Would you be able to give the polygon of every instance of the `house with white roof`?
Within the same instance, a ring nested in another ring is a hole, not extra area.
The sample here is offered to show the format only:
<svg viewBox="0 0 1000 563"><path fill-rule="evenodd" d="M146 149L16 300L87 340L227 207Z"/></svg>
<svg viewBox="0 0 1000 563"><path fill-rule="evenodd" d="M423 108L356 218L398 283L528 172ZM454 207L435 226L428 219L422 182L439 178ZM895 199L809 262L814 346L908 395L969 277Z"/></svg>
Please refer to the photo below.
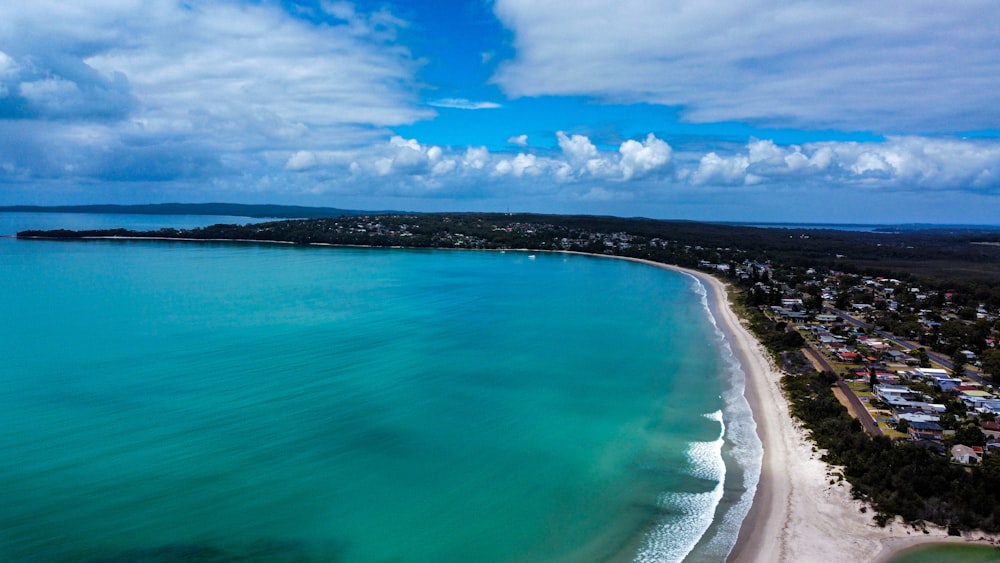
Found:
<svg viewBox="0 0 1000 563"><path fill-rule="evenodd" d="M917 368L914 370L918 375L918 376L924 379L931 379L950 378L950 373L946 370L938 368Z"/></svg>
<svg viewBox="0 0 1000 563"><path fill-rule="evenodd" d="M975 464L981 462L983 452L983 448L966 446L961 444L957 444L952 447L951 456L951 461L963 464Z"/></svg>

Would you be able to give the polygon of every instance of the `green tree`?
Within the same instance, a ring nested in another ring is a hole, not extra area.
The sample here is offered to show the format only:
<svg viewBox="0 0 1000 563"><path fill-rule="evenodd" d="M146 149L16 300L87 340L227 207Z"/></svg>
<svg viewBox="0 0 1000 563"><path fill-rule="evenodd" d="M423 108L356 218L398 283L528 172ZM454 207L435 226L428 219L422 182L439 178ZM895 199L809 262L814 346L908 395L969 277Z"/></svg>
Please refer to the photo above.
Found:
<svg viewBox="0 0 1000 563"><path fill-rule="evenodd" d="M1000 454L987 454L984 458L983 462L981 466L983 471L990 477L996 480L1000 480Z"/></svg>
<svg viewBox="0 0 1000 563"><path fill-rule="evenodd" d="M989 349L982 354L981 359L982 369L992 377L993 381L997 381L1000 380L1000 350L996 349Z"/></svg>
<svg viewBox="0 0 1000 563"><path fill-rule="evenodd" d="M922 332L922 328L919 323L911 319L912 320L907 320L895 326L893 332L897 335L907 338L914 338Z"/></svg>
<svg viewBox="0 0 1000 563"><path fill-rule="evenodd" d="M956 351L952 356L952 369L951 371L952 377L961 377L965 376L967 360L966 356L960 351Z"/></svg>
<svg viewBox="0 0 1000 563"><path fill-rule="evenodd" d="M919 360L920 367L928 368L932 366L931 365L929 356L924 348L916 348L908 353L913 356Z"/></svg>
<svg viewBox="0 0 1000 563"><path fill-rule="evenodd" d="M817 312L822 310L822 300L820 296L811 295L803 299L803 306L807 311L812 312Z"/></svg>
<svg viewBox="0 0 1000 563"><path fill-rule="evenodd" d="M781 343L784 348L791 349L800 348L805 345L805 340L796 330L789 330L781 337Z"/></svg>
<svg viewBox="0 0 1000 563"><path fill-rule="evenodd" d="M970 446L984 446L986 442L985 436L981 430L977 425L963 425L957 429L954 438L954 443Z"/></svg>

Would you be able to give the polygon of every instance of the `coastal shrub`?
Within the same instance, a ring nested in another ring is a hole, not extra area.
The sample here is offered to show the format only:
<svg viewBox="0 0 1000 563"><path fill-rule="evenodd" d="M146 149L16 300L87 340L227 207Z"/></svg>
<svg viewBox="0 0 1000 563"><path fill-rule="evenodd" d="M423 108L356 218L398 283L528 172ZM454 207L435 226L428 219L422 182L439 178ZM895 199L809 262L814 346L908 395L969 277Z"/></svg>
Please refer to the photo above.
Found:
<svg viewBox="0 0 1000 563"><path fill-rule="evenodd" d="M796 376L786 376L781 380L793 414L803 422L817 446L825 450L824 461L843 467L843 476L852 486L853 498L867 501L876 512L875 522L883 526L897 514L910 523L928 521L957 530L980 529L990 533L1000 530L1000 455L987 455L983 464L968 470L950 463L948 459L924 447L908 442L895 443L885 436L873 438L866 434L833 395L831 387L837 380L833 373L813 372Z"/></svg>

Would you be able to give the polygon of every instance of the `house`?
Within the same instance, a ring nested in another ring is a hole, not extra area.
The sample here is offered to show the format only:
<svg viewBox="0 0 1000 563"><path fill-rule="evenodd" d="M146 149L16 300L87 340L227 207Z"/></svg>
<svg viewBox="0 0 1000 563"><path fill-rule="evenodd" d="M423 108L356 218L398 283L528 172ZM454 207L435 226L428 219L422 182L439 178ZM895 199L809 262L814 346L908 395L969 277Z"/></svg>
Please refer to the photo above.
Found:
<svg viewBox="0 0 1000 563"><path fill-rule="evenodd" d="M875 386L874 391L875 397L883 401L889 402L896 398L901 399L910 399L919 398L912 396L916 395L909 387L897 385L885 384L880 384Z"/></svg>
<svg viewBox="0 0 1000 563"><path fill-rule="evenodd" d="M908 433L911 439L918 440L934 440L939 441L943 439L944 432L944 428L937 423L933 422L918 422L909 423Z"/></svg>
<svg viewBox="0 0 1000 563"><path fill-rule="evenodd" d="M995 400L995 397L991 393L980 390L968 390L959 392L958 398L964 402L968 407L977 408L991 400Z"/></svg>
<svg viewBox="0 0 1000 563"><path fill-rule="evenodd" d="M876 376L878 382L885 384L896 385L900 383L900 377L897 375L892 373L877 371Z"/></svg>
<svg viewBox="0 0 1000 563"><path fill-rule="evenodd" d="M818 338L820 343L826 345L834 345L843 342L844 340L843 338L831 335L820 335Z"/></svg>
<svg viewBox="0 0 1000 563"><path fill-rule="evenodd" d="M950 378L950 374L947 370L936 368L916 368L915 370L920 377L924 379Z"/></svg>
<svg viewBox="0 0 1000 563"><path fill-rule="evenodd" d="M933 382L940 388L942 392L950 392L957 393L962 391L958 388L962 387L963 380L956 378L944 378L940 379L937 379Z"/></svg>
<svg viewBox="0 0 1000 563"><path fill-rule="evenodd" d="M993 421L984 421L981 425L981 430L985 436L989 439L995 439L1000 438L1000 423Z"/></svg>
<svg viewBox="0 0 1000 563"><path fill-rule="evenodd" d="M860 357L858 353L849 351L841 351L837 352L837 356L841 361L854 363L860 361Z"/></svg>
<svg viewBox="0 0 1000 563"><path fill-rule="evenodd" d="M939 422L940 418L938 415L926 413L918 410L913 409L913 412L903 412L896 415L896 418L900 420L905 420L911 424L915 422Z"/></svg>
<svg viewBox="0 0 1000 563"><path fill-rule="evenodd" d="M898 363L905 363L909 360L917 360L904 352L897 350L888 350L886 353L890 361Z"/></svg>
<svg viewBox="0 0 1000 563"><path fill-rule="evenodd" d="M978 412L982 414L989 414L1000 415L1000 399L984 399L973 402L973 408Z"/></svg>
<svg viewBox="0 0 1000 563"><path fill-rule="evenodd" d="M876 351L881 352L885 351L889 349L889 345L883 341L877 340L873 340L869 339L864 341L863 344L871 349Z"/></svg>
<svg viewBox="0 0 1000 563"><path fill-rule="evenodd" d="M945 404L932 404L925 401L929 400L921 394L913 391L906 387L891 385L877 385L875 388L875 396L888 405L895 413L920 411L930 413L940 413L946 410Z"/></svg>
<svg viewBox="0 0 1000 563"><path fill-rule="evenodd" d="M972 447L959 444L953 446L951 452L951 460L954 462L968 465L978 463L982 461L983 448L979 447Z"/></svg>

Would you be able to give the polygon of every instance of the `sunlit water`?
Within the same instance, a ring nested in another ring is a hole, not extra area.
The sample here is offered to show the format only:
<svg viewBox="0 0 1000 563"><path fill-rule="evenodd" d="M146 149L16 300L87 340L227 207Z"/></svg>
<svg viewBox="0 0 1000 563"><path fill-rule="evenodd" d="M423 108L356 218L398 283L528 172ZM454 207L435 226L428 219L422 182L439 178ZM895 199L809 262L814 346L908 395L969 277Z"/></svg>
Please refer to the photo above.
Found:
<svg viewBox="0 0 1000 563"><path fill-rule="evenodd" d="M703 290L690 277L630 262L552 254L341 249L211 243L22 241L0 238L0 358L0 499L0 561L522 561L679 560L694 549L699 559L722 560L731 546L755 484L759 451L744 400L740 372L707 313Z"/></svg>

